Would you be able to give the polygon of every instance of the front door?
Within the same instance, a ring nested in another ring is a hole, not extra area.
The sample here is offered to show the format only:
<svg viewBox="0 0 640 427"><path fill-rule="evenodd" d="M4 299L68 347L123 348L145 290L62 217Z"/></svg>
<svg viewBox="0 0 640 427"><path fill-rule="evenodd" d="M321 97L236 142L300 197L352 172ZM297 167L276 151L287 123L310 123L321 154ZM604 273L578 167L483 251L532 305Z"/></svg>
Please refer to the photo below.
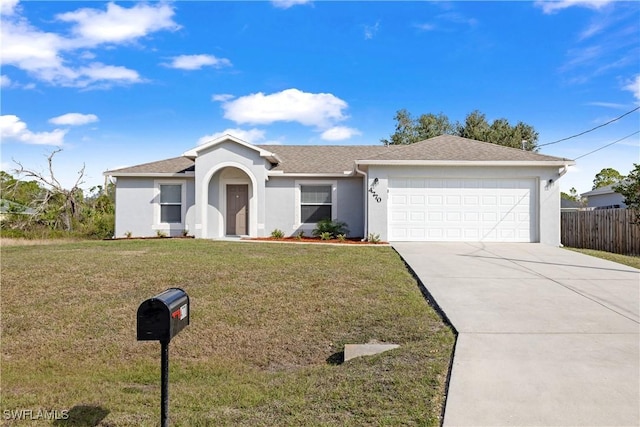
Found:
<svg viewBox="0 0 640 427"><path fill-rule="evenodd" d="M226 224L226 235L247 235L248 213L248 185L244 184L240 185L233 185L229 184L227 187L227 201Z"/></svg>

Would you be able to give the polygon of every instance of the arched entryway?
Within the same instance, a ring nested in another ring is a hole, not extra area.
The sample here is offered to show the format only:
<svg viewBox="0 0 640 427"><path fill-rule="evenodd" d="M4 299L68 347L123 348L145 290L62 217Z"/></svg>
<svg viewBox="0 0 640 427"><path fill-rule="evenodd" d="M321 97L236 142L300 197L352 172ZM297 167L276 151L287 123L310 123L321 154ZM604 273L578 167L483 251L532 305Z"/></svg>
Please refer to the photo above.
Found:
<svg viewBox="0 0 640 427"><path fill-rule="evenodd" d="M202 188L202 210L203 238L219 238L227 236L257 236L257 203L256 180L250 170L243 165L232 163L222 163L210 171L205 178Z"/></svg>

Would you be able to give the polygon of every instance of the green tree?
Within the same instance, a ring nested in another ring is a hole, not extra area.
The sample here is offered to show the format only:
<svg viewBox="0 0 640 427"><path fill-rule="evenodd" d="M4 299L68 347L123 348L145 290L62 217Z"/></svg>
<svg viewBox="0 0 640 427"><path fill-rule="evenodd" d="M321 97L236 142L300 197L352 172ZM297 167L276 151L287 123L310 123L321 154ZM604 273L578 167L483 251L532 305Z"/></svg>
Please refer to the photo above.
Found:
<svg viewBox="0 0 640 427"><path fill-rule="evenodd" d="M593 181L593 185L592 190L596 189L621 182L625 177L616 170L612 168L604 168L596 174Z"/></svg>
<svg viewBox="0 0 640 427"><path fill-rule="evenodd" d="M533 151L537 151L538 134L532 126L519 121L515 126L511 125L507 119L503 118L496 119L490 124L483 113L477 110L468 114L463 123L452 123L447 116L442 113L436 115L431 113L423 114L415 120L407 109L402 109L397 112L394 118L396 122L395 132L387 139L380 139L386 145L406 145L444 134L449 134L482 141L494 143L505 146Z"/></svg>
<svg viewBox="0 0 640 427"><path fill-rule="evenodd" d="M475 110L467 115L463 124L458 124L457 129L457 135L466 138L482 141L488 141L490 134L491 127L487 121L485 115L477 110Z"/></svg>
<svg viewBox="0 0 640 427"><path fill-rule="evenodd" d="M632 169L625 179L618 182L618 184L613 186L613 190L625 197L624 202L629 208L640 209L640 164L634 163L634 169Z"/></svg>
<svg viewBox="0 0 640 427"><path fill-rule="evenodd" d="M561 198L567 200L575 201L576 202L580 202L580 196L579 196L575 187L572 187L569 191L569 193L561 192Z"/></svg>

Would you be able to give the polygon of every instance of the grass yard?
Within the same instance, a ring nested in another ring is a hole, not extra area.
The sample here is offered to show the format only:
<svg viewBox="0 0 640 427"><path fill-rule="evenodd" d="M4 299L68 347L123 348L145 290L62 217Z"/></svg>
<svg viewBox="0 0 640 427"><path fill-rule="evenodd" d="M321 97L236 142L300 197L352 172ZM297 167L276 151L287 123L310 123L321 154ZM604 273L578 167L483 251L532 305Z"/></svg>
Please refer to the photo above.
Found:
<svg viewBox="0 0 640 427"><path fill-rule="evenodd" d="M5 423L7 411L24 410L69 411L70 418L53 425L154 426L159 424L160 382L160 343L136 341L136 309L144 300L169 287L183 287L191 297L191 325L172 340L170 347L170 419L173 426L440 425L447 376L455 336L427 303L398 255L390 247L302 245L220 242L185 239L79 242L43 245L1 246L1 415ZM400 349L338 364L345 343L366 343L372 340L401 344ZM15 425L31 425L29 421L15 421Z"/></svg>
<svg viewBox="0 0 640 427"><path fill-rule="evenodd" d="M635 268L640 270L640 257L636 256L625 255L590 249L582 249L566 247L566 249L581 253L583 254L600 258L615 262Z"/></svg>

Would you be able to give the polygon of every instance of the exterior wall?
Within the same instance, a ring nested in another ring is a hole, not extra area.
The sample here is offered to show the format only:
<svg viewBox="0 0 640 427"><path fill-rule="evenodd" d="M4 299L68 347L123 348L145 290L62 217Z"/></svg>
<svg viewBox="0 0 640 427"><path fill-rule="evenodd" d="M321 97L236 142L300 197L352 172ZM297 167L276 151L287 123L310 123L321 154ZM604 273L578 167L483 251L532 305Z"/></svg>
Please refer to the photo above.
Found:
<svg viewBox="0 0 640 427"><path fill-rule="evenodd" d="M116 184L115 219L115 237L119 238L124 237L129 233L134 237L152 237L162 232L170 236L180 236L185 230L191 233L195 226L195 200L194 181L192 177L176 178L138 178L118 177ZM157 181L164 183L176 182L185 185L185 201L183 222L179 224L159 224Z"/></svg>
<svg viewBox="0 0 640 427"><path fill-rule="evenodd" d="M618 193L607 193L603 194L599 194L593 195L588 196L587 203L587 207L593 208L602 207L609 207L618 205L621 209L626 207L626 204L624 202L624 196Z"/></svg>
<svg viewBox="0 0 640 427"><path fill-rule="evenodd" d="M197 208L195 214L195 229L194 233L196 237L211 238L223 237L225 232L224 224L225 206L223 194L225 181L223 171L228 168L233 168L243 172L249 187L249 236L265 236L265 212L263 196L265 192L265 183L267 175L268 162L259 156L257 151L233 142L224 142L199 153L196 159L195 192L195 201Z"/></svg>
<svg viewBox="0 0 640 427"><path fill-rule="evenodd" d="M309 236L315 227L312 225L299 223L299 203L297 194L300 183L324 183L331 182L335 186L333 194L333 203L335 204L334 219L347 223L350 237L364 237L363 180L361 176L346 178L315 178L271 177L266 185L265 200L265 209L266 213L265 230L268 236L274 229L280 229L288 236L295 235L302 231Z"/></svg>
<svg viewBox="0 0 640 427"><path fill-rule="evenodd" d="M370 166L368 172L368 187L371 191L367 192L368 202L368 233L379 234L381 240L388 240L387 228L388 220L388 181L390 177L426 177L449 178L536 178L538 182L538 192L535 196L537 203L537 221L538 227L537 240L541 243L554 246L560 246L560 191L557 180L559 176L557 167L538 168L534 167L456 167L438 166L434 167L416 166ZM373 183L377 177L377 185Z"/></svg>

